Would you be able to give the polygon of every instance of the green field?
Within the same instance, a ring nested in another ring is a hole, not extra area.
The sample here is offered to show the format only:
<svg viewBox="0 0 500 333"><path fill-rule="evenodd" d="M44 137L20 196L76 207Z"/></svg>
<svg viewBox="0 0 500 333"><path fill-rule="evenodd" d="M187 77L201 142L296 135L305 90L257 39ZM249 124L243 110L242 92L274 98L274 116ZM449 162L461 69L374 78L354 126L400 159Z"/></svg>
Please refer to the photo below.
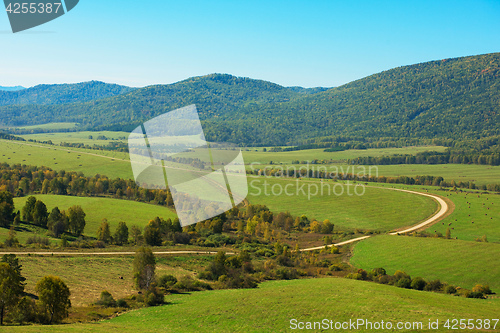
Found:
<svg viewBox="0 0 500 333"><path fill-rule="evenodd" d="M4 140L0 140L0 162L4 162L10 164L21 164L41 166L45 166L57 170L61 170L81 172L87 176L94 176L97 174L102 174L112 178L120 177L126 179L133 178L131 167L127 153L71 148L65 148L57 146L43 145L32 143Z"/></svg>
<svg viewBox="0 0 500 333"><path fill-rule="evenodd" d="M370 156L374 157L386 155L401 154L414 154L426 151L435 151L442 152L446 150L446 147L440 146L413 146L415 147L393 148L386 148L354 149L336 152L324 152L324 149L313 149L283 152L263 152L262 149L255 149L249 148L248 151L244 151L245 163L267 164L271 161L275 164L283 163L288 164L295 160L304 161L312 161L316 159L321 160L328 160L341 161L358 157L363 157Z"/></svg>
<svg viewBox="0 0 500 333"><path fill-rule="evenodd" d="M455 203L455 209L453 213L442 221L435 225L430 227L427 231L432 232L436 231L445 234L447 228L450 228L452 238L456 237L460 240L464 240L473 241L486 235L489 242L493 242L500 243L500 195L493 194L461 193L450 192L445 194L441 192L440 194L446 196Z"/></svg>
<svg viewBox="0 0 500 333"><path fill-rule="evenodd" d="M355 195L354 186L347 186L341 182L327 181L321 182L304 180L284 179L269 177L249 177L250 190L247 199L254 204L264 204L274 212L288 211L293 215L299 216L304 214L310 219L315 218L321 221L328 219L337 227L344 228L355 228L382 231L387 231L400 227L413 225L432 215L437 210L437 203L430 198L413 194L368 187L362 196ZM288 193L294 194L289 196L283 193L287 184L289 186ZM308 193L314 193L317 189L318 195L308 197ZM268 196L265 191L265 180L268 184ZM273 195L273 187L274 194L278 194L280 189L284 189L281 195ZM343 189L343 194L338 196L333 193L340 194ZM310 185L312 190L307 191ZM320 194L323 186L323 195ZM331 191L328 196L328 187ZM362 193L360 189L357 193ZM352 195L348 195L349 190Z"/></svg>
<svg viewBox="0 0 500 333"><path fill-rule="evenodd" d="M36 125L28 126L16 127L16 129L29 130L39 129L48 130L55 130L72 129L76 127L78 123L66 122L53 122L55 123L51 123Z"/></svg>
<svg viewBox="0 0 500 333"><path fill-rule="evenodd" d="M118 141L122 142L126 142L129 134L128 132L123 132L101 131L96 132L86 131L81 131L79 132L51 133L30 134L26 135L21 135L19 136L27 140L46 141L50 140L55 144L60 144L61 142L74 143L81 143L92 146L95 144L98 145L106 145L110 142L114 142ZM96 139L100 136L105 136L109 140L100 140ZM89 138L91 135L92 139Z"/></svg>
<svg viewBox="0 0 500 333"><path fill-rule="evenodd" d="M354 266L368 270L379 267L385 268L388 274L392 274L397 270L402 270L414 277L419 276L429 280L438 279L444 282L470 289L476 284L481 283L489 284L493 291L500 292L500 244L495 244L441 239L383 235L367 239L355 245L351 262Z"/></svg>
<svg viewBox="0 0 500 333"><path fill-rule="evenodd" d="M44 256L33 255L29 256L17 256L23 266L23 275L27 277L26 291L34 293L36 283L43 277L50 274L58 276L66 282L71 291L71 301L74 306L84 306L96 301L103 290L108 290L117 299L129 296L134 293L132 268L134 259L131 255L104 257L83 255L67 256ZM157 257L158 264L156 270L156 275L171 274L179 278L185 275L192 275L194 270L188 265L184 265L181 259L190 258L193 263L197 263L212 259L208 256L189 256L179 257L171 256Z"/></svg>
<svg viewBox="0 0 500 333"><path fill-rule="evenodd" d="M49 327L35 326L3 328L5 332L160 332L290 332L290 320L295 319L300 322L330 320L341 322L359 319L364 319L371 322L390 321L395 325L399 322L423 322L422 330L415 329L397 330L403 332L445 332L443 325L447 319L458 318L470 318L475 319L498 318L500 307L500 299L478 300L433 293L404 289L362 281L334 278L275 281L262 283L257 289L235 290L219 290L167 296L168 305L131 311L112 319L94 323L64 325ZM428 320L440 320L440 330L428 330ZM350 332L376 332L361 326L355 330L344 330Z"/></svg>
<svg viewBox="0 0 500 333"><path fill-rule="evenodd" d="M86 214L86 226L83 234L91 236L95 236L98 228L104 218L107 219L113 233L120 220L126 222L129 228L135 224L139 226L144 227L149 221L157 216L165 218L175 218L176 214L171 210L165 207L133 201L108 198L84 197L63 196L49 195L36 195L36 198L43 201L47 206L49 212L57 205L61 210L65 210L74 205L80 205ZM28 197L14 199L16 209L22 209ZM0 229L0 232L7 233L7 229Z"/></svg>

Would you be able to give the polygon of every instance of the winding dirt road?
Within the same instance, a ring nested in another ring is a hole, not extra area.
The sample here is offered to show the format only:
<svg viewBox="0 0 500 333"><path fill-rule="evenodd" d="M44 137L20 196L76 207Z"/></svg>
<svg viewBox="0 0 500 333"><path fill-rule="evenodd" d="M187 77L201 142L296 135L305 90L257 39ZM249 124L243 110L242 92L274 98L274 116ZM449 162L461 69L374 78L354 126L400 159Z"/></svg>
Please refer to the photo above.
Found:
<svg viewBox="0 0 500 333"><path fill-rule="evenodd" d="M429 197L436 201L441 206L438 212L429 218L422 222L414 226L408 227L389 233L389 235L393 235L402 234L409 232L415 231L432 224L436 222L444 216L448 212L449 208L448 204L441 198L439 196L435 195L408 190L391 188L385 188L373 186L367 186L365 187L380 188L390 190L405 192L418 195ZM346 241L334 244L328 245L328 247L335 246L340 246L363 240L373 236L363 236ZM299 250L302 252L307 251L320 250L325 248L325 246L318 246L320 247L315 247L303 249Z"/></svg>

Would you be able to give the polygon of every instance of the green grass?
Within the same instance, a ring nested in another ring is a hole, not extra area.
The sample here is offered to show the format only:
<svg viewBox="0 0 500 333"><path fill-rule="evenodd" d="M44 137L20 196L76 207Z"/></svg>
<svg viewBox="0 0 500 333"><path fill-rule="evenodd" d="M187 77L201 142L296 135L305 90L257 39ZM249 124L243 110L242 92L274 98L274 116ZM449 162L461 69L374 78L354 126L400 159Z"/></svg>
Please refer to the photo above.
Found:
<svg viewBox="0 0 500 333"><path fill-rule="evenodd" d="M50 123L37 125L25 126L20 127L16 127L16 129L29 130L38 129L51 130L72 129L76 127L78 123L64 122L53 122L55 123Z"/></svg>
<svg viewBox="0 0 500 333"><path fill-rule="evenodd" d="M361 196L355 195L353 186L346 186L341 182L325 181L323 183L315 181L287 179L278 179L270 177L249 177L250 190L247 199L254 204L264 204L274 212L284 212L289 211L292 215L299 216L304 214L310 219L315 218L321 221L328 219L337 227L346 228L354 228L387 231L404 226L409 226L421 221L434 213L437 208L437 203L430 198L413 194L387 190L383 189L366 187L365 194ZM273 185L276 193L290 183L288 192L294 195L273 195ZM317 185L318 195L308 197L308 193L314 193ZM334 195L334 190L339 194L343 188L345 194L338 196ZM267 196L265 190L265 180L268 184ZM321 185L325 187L321 196ZM311 186L311 192L308 191L308 186ZM305 192L300 191L301 185ZM328 196L328 186L331 190ZM353 194L349 195L348 190Z"/></svg>
<svg viewBox="0 0 500 333"><path fill-rule="evenodd" d="M71 290L71 301L74 306L84 306L96 301L103 290L107 290L117 299L129 296L134 293L132 268L134 256L95 257L91 256L77 256L71 257L30 255L32 256L17 256L23 266L22 271L27 280L26 291L34 293L36 284L40 279L49 274L61 277ZM157 277L166 274L171 274L179 278L185 275L192 275L193 271L178 262L175 256L158 257L158 263L156 271ZM185 256L196 262L203 258L200 256Z"/></svg>
<svg viewBox="0 0 500 333"><path fill-rule="evenodd" d="M106 145L111 142L115 142L118 141L122 142L126 142L129 134L128 132L123 132L101 131L97 132L85 131L78 132L50 133L31 134L25 135L19 135L27 140L47 141L51 140L55 144L60 144L61 142L74 143L81 143L86 144L91 146L95 144L98 145ZM96 140L100 136L104 136L108 138L108 140ZM92 139L88 138L92 135Z"/></svg>
<svg viewBox="0 0 500 333"><path fill-rule="evenodd" d="M301 321L320 321L325 319L342 322L361 318L372 322L391 321L395 326L397 322L424 322L424 329L420 332L444 332L443 324L447 319L456 318L497 318L500 307L500 299L479 300L398 288L367 282L335 278L325 278L285 281L275 281L262 283L258 289L209 291L180 295L171 295L166 297L171 304L160 307L146 308L129 312L112 319L94 323L64 325L49 327L38 326L16 327L6 327L4 332L157 332L290 332L290 319ZM440 323L440 330L431 330L427 329L428 321L437 319ZM360 326L357 330L344 330L348 332L373 332ZM409 333L417 330L396 330Z"/></svg>
<svg viewBox="0 0 500 333"><path fill-rule="evenodd" d="M83 234L91 236L95 236L96 232L102 221L106 217L113 233L120 220L126 222L129 228L134 224L142 227L157 216L165 218L175 218L176 214L171 210L165 207L133 201L108 198L84 197L63 196L49 195L36 195L36 198L43 201L47 206L49 212L57 205L61 210L65 210L74 205L80 205L86 214L86 226ZM22 209L28 197L14 199L16 209ZM0 233L5 233L5 238L8 231L5 229L0 229Z"/></svg>
<svg viewBox="0 0 500 333"><path fill-rule="evenodd" d="M42 145L31 143L4 140L0 140L0 162L5 162L9 164L21 164L41 166L45 166L57 170L61 170L81 172L87 176L94 176L97 174L102 174L112 178L120 177L126 179L133 178L130 162L127 153L71 148L65 148L57 146Z"/></svg>
<svg viewBox="0 0 500 333"><path fill-rule="evenodd" d="M466 288L471 288L478 283L484 283L489 284L493 291L500 292L500 244L495 244L441 239L383 235L367 239L355 245L351 262L354 266L368 270L379 267L385 268L389 274L393 274L396 270L402 270L414 277L419 276L429 280L436 279Z"/></svg>
<svg viewBox="0 0 500 333"><path fill-rule="evenodd" d="M374 148L362 150L353 149L339 152L324 152L324 149L314 149L285 152L263 152L260 150L249 148L249 150L243 152L246 163L269 164L270 160L275 164L281 163L290 164L293 160L306 161L312 161L316 159L321 160L331 160L338 161L350 159L358 157L391 155L396 154L415 154L419 152L430 151L435 151L442 152L446 150L446 147L438 146L414 146L416 147L393 148Z"/></svg>
<svg viewBox="0 0 500 333"><path fill-rule="evenodd" d="M430 227L427 231L432 232L436 231L445 234L447 228L450 228L451 236L463 240L473 241L485 235L486 235L489 242L493 242L500 243L500 195L490 194L467 193L443 192L439 194L446 196L455 203L455 209L453 213L442 221L435 225Z"/></svg>

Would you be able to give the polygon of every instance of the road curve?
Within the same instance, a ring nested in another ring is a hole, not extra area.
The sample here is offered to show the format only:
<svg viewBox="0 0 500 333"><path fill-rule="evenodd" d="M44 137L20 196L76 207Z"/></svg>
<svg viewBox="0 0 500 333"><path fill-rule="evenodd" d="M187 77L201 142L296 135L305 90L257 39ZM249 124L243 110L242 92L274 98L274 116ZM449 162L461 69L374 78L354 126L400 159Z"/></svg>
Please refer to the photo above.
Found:
<svg viewBox="0 0 500 333"><path fill-rule="evenodd" d="M424 196L429 197L437 201L440 206L439 211L424 221L414 226L408 227L402 230L397 231L389 233L389 235L393 235L402 234L420 229L431 224L435 222L444 216L448 212L449 208L447 203L443 199L436 195L408 190L392 188L386 188L374 186L367 186L367 187L387 189L388 190L392 190L410 193ZM370 236L364 236L360 237L334 244L328 245L328 247L345 245L351 243L363 240L372 237ZM299 250L302 252L309 251L320 250L325 248L325 246L318 246L320 247L315 247L303 249Z"/></svg>
<svg viewBox="0 0 500 333"><path fill-rule="evenodd" d="M402 234L420 229L433 223L441 218L447 213L449 208L447 203L443 199L438 196L430 194L407 190L392 188L387 188L372 186L366 186L369 187L399 191L429 197L435 200L440 206L440 210L434 215L422 222L414 226L409 227L405 229L389 233L389 235L393 235ZM59 255L76 256L85 255L90 256L94 255L98 256L117 255L133 255L136 253L132 251L114 252L50 252L46 251L42 252L0 252L0 255L8 254L23 255L35 254L38 255ZM210 251L157 251L153 254L161 255L184 254L215 254L218 252ZM328 247L335 246L340 246L363 240L372 237L370 236L364 236L337 243L328 245ZM310 248L300 249L301 252L325 249L325 246L319 246ZM233 254L235 253L227 252L227 254Z"/></svg>

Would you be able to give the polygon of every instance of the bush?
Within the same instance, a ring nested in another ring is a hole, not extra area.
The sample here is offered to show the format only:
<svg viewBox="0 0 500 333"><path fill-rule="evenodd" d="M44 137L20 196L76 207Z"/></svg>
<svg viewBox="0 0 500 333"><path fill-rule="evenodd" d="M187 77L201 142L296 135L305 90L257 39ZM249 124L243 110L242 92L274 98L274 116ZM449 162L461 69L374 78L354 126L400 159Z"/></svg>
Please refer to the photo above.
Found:
<svg viewBox="0 0 500 333"><path fill-rule="evenodd" d="M449 285L445 287L444 292L447 294L456 294L457 290L455 286L451 285Z"/></svg>
<svg viewBox="0 0 500 333"><path fill-rule="evenodd" d="M154 306L164 304L164 293L158 288L153 284L151 284L144 296L144 303L149 306Z"/></svg>
<svg viewBox="0 0 500 333"><path fill-rule="evenodd" d="M376 268L371 271L374 276L377 276L386 275L386 270L383 268Z"/></svg>
<svg viewBox="0 0 500 333"><path fill-rule="evenodd" d="M393 284L394 280L394 277L389 275L382 275L378 276L378 282L382 284Z"/></svg>
<svg viewBox="0 0 500 333"><path fill-rule="evenodd" d="M331 251L330 249L331 254L338 254L340 253L339 248L335 246L331 246Z"/></svg>
<svg viewBox="0 0 500 333"><path fill-rule="evenodd" d="M158 286L164 288L168 289L174 285L178 282L177 278L172 275L168 275L168 274L166 275L162 275L158 280Z"/></svg>
<svg viewBox="0 0 500 333"><path fill-rule="evenodd" d="M395 281L396 280L405 279L407 279L411 281L411 279L410 275L409 275L403 271L397 270L394 274Z"/></svg>
<svg viewBox="0 0 500 333"><path fill-rule="evenodd" d="M493 293L488 285L484 285L478 284L472 288L472 292L477 292L485 294L493 294Z"/></svg>
<svg viewBox="0 0 500 333"><path fill-rule="evenodd" d="M116 307L117 303L116 302L112 296L108 291L105 290L101 292L100 299L95 303L98 305L100 305L104 307Z"/></svg>
<svg viewBox="0 0 500 333"><path fill-rule="evenodd" d="M398 279L394 286L396 286L400 288L404 288L409 289L411 288L411 280L408 278L405 277L403 278Z"/></svg>
<svg viewBox="0 0 500 333"><path fill-rule="evenodd" d="M32 244L36 244L45 246L49 246L50 245L50 241L49 238L45 237L37 236L31 236L26 240L26 244L28 245Z"/></svg>
<svg viewBox="0 0 500 333"><path fill-rule="evenodd" d="M212 288L210 284L197 280L193 279L190 275L186 275L173 285L173 289L188 291L190 291L211 290Z"/></svg>
<svg viewBox="0 0 500 333"><path fill-rule="evenodd" d="M426 285L426 281L422 278L420 277L416 277L412 279L411 284L411 289L419 290L423 290L424 289Z"/></svg>
<svg viewBox="0 0 500 333"><path fill-rule="evenodd" d="M293 269L282 267L283 268L279 268L275 271L275 275L277 279L282 280L286 280L297 279L298 277L297 271L294 269Z"/></svg>
<svg viewBox="0 0 500 333"><path fill-rule="evenodd" d="M118 301L117 299L116 306L119 307L124 308L128 308L129 306L125 299L119 299Z"/></svg>
<svg viewBox="0 0 500 333"><path fill-rule="evenodd" d="M484 296L482 292L471 292L465 297L470 298L477 298L481 299L485 297Z"/></svg>
<svg viewBox="0 0 500 333"><path fill-rule="evenodd" d="M442 289L443 285L438 278L437 280L435 280L428 282L424 288L425 291L439 291Z"/></svg>
<svg viewBox="0 0 500 333"><path fill-rule="evenodd" d="M342 266L338 264L333 264L335 265L332 265L329 267L330 271L342 271Z"/></svg>

